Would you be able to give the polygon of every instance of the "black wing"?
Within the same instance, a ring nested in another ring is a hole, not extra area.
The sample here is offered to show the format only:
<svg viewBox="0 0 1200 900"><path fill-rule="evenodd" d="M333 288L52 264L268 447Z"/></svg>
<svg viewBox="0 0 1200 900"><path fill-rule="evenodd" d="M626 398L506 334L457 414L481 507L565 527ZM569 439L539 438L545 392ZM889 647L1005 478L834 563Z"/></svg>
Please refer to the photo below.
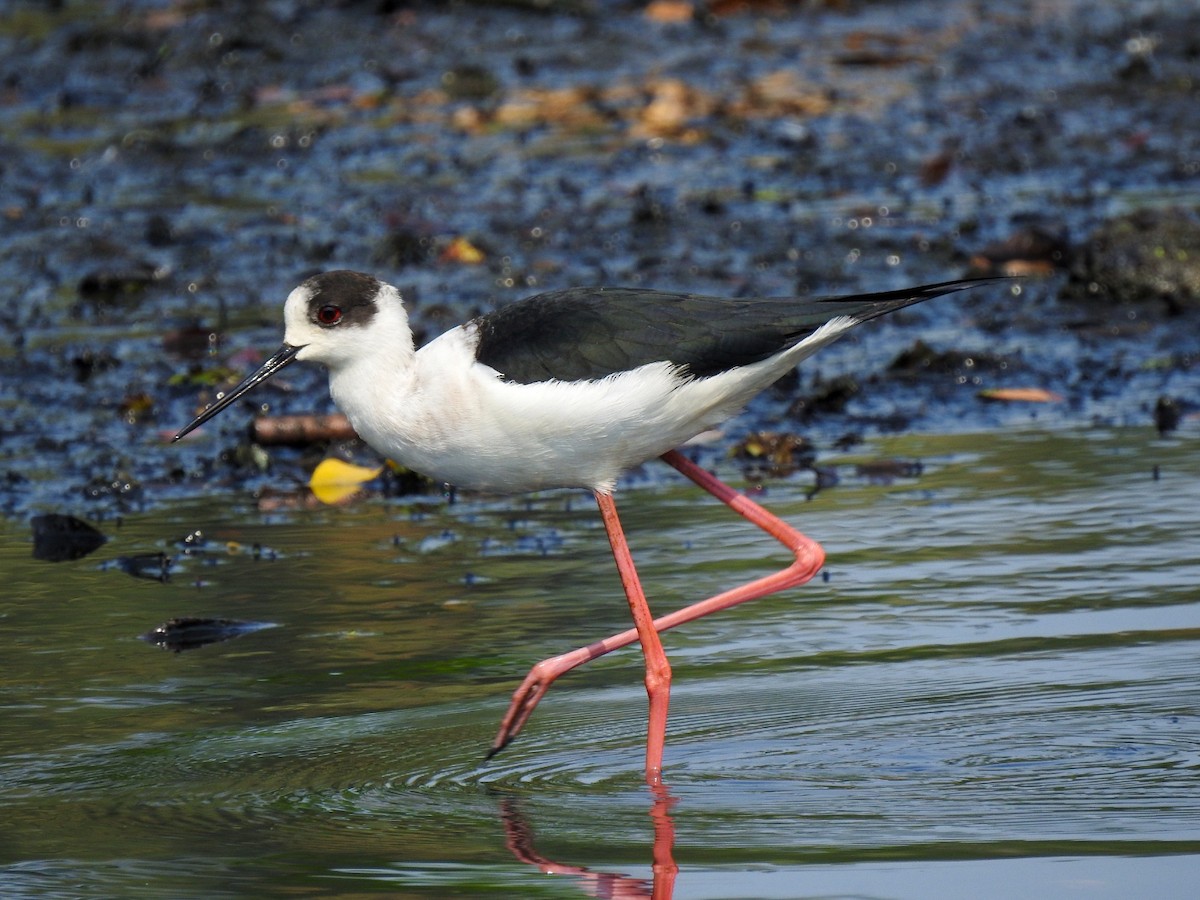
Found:
<svg viewBox="0 0 1200 900"><path fill-rule="evenodd" d="M669 362L691 376L703 377L763 360L799 342L835 316L850 316L861 322L936 296L960 290L987 279L949 282L881 293L806 299L782 298L732 299L627 288L575 288L536 295L475 319L470 324L479 336L475 357L513 382L530 383L552 379L568 381L597 379L654 362Z"/></svg>

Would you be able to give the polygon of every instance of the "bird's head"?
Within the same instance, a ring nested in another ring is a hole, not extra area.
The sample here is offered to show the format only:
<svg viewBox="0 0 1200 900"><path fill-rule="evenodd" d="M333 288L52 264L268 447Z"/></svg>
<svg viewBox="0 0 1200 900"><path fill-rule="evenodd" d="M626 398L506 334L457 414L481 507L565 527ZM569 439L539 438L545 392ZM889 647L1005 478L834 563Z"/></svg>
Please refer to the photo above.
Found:
<svg viewBox="0 0 1200 900"><path fill-rule="evenodd" d="M412 338L402 300L396 288L369 275L347 270L320 273L306 280L289 294L284 307L285 333L283 346L253 373L229 392L221 396L175 436L176 441L213 417L295 360L315 361L325 365L333 372L372 353L376 344L382 353L388 345L411 350Z"/></svg>
<svg viewBox="0 0 1200 900"><path fill-rule="evenodd" d="M322 363L334 371L351 360L362 358L369 344L397 344L412 343L406 314L399 292L393 287L367 274L345 270L320 273L308 279L290 293L285 304L285 345L296 348L295 359Z"/></svg>

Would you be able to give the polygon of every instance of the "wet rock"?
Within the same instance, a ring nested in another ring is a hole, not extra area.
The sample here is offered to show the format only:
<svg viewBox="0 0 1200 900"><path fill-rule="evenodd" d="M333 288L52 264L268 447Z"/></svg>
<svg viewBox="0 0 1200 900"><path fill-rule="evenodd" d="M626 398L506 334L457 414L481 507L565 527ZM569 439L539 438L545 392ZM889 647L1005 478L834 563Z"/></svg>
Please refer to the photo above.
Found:
<svg viewBox="0 0 1200 900"><path fill-rule="evenodd" d="M848 402L862 390L858 382L853 376L845 375L820 383L808 394L798 398L790 405L787 413L789 417L802 421L808 421L819 414L836 414L844 412Z"/></svg>
<svg viewBox="0 0 1200 900"><path fill-rule="evenodd" d="M1081 300L1093 299L1109 303L1162 303L1171 314L1200 307L1200 211L1175 207L1165 210L1152 209L1142 210L1112 219L1103 224L1084 242L1070 271L1071 276L1062 293L1063 298Z"/></svg>
<svg viewBox="0 0 1200 900"><path fill-rule="evenodd" d="M145 232L145 239L150 246L159 248L171 245L175 240L175 232L170 222L164 214L153 214L147 222Z"/></svg>
<svg viewBox="0 0 1200 900"><path fill-rule="evenodd" d="M165 352L184 358L205 358L213 353L219 344L218 333L212 329L195 325L190 325L167 331L163 334L161 344Z"/></svg>
<svg viewBox="0 0 1200 900"><path fill-rule="evenodd" d="M1161 436L1176 430L1181 416L1180 406L1174 398L1167 396L1160 396L1156 402L1153 412L1153 416L1156 428Z"/></svg>
<svg viewBox="0 0 1200 900"><path fill-rule="evenodd" d="M408 227L400 227L392 230L376 244L372 257L375 263L399 270L409 266L420 265L432 257L435 243L434 236Z"/></svg>
<svg viewBox="0 0 1200 900"><path fill-rule="evenodd" d="M139 637L143 640L174 652L180 652L227 640L272 626L267 623L242 621L224 618L175 617Z"/></svg>
<svg viewBox="0 0 1200 900"><path fill-rule="evenodd" d="M164 269L148 262L143 262L124 268L98 269L85 274L79 281L77 289L80 300L95 307L107 307L117 305L140 296L151 285L162 280L167 274Z"/></svg>
<svg viewBox="0 0 1200 900"><path fill-rule="evenodd" d="M895 356L887 368L890 373L905 376L914 376L924 374L952 375L977 374L984 371L992 372L1003 371L1013 368L1008 358L996 354L972 352L957 350L938 350L919 339Z"/></svg>
<svg viewBox="0 0 1200 900"><path fill-rule="evenodd" d="M31 523L34 541L33 558L40 560L54 562L77 560L92 553L106 542L107 538L96 528L72 516L60 514L47 514L33 517Z"/></svg>
<svg viewBox="0 0 1200 900"><path fill-rule="evenodd" d="M87 349L71 357L70 363L75 375L76 382L82 384L90 380L95 374L104 372L117 367L120 363L110 352Z"/></svg>

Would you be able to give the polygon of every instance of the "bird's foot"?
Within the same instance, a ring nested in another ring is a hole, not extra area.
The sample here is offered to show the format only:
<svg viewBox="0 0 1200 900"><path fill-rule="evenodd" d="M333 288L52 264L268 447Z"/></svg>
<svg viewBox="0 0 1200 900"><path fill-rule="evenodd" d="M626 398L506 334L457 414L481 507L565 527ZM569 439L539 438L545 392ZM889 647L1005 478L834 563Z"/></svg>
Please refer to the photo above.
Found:
<svg viewBox="0 0 1200 900"><path fill-rule="evenodd" d="M506 747L518 735L555 678L561 673L552 669L552 664L559 658L552 658L541 662L534 666L524 680L514 693L509 707L502 720L497 734L485 758L490 759Z"/></svg>

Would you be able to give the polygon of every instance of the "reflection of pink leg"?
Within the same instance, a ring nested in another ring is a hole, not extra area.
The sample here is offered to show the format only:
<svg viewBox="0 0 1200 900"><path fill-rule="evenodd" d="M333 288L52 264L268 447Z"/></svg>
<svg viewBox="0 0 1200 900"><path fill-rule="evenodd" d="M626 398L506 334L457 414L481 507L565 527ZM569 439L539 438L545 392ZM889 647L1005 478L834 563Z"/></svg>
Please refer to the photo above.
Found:
<svg viewBox="0 0 1200 900"><path fill-rule="evenodd" d="M618 900L671 900L678 868L673 859L674 828L669 808L676 802L664 784L652 786L654 798L650 813L654 825L653 862L653 884L648 886L644 881L619 874L594 872L585 867L555 862L541 855L534 845L534 834L514 800L502 800L500 812L508 848L519 861L536 867L545 874L574 876L580 880L580 885L589 896Z"/></svg>
<svg viewBox="0 0 1200 900"><path fill-rule="evenodd" d="M653 630L660 632L703 616L804 583L815 575L824 562L824 552L818 544L675 451L670 451L661 458L745 518L773 537L794 554L794 562L787 568L668 614L653 621ZM640 639L637 627L576 650L544 660L535 665L515 693L489 753L493 756L515 738L552 682L568 670ZM628 595L630 582L618 556L618 564ZM638 580L629 560L628 571L634 585ZM662 716L665 727L666 701L662 700ZM614 533L606 517L611 541ZM652 748L648 744L648 765ZM648 679L650 658L647 653ZM644 649L648 642L641 637ZM656 739L651 733L650 744Z"/></svg>
<svg viewBox="0 0 1200 900"><path fill-rule="evenodd" d="M653 824L654 838L652 858L653 884L652 900L672 900L678 867L673 858L673 848L675 836L674 824L669 810L677 800L669 794L666 784L660 783L650 786L655 798L650 813Z"/></svg>

